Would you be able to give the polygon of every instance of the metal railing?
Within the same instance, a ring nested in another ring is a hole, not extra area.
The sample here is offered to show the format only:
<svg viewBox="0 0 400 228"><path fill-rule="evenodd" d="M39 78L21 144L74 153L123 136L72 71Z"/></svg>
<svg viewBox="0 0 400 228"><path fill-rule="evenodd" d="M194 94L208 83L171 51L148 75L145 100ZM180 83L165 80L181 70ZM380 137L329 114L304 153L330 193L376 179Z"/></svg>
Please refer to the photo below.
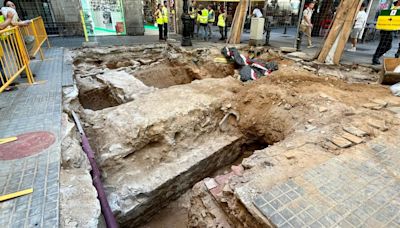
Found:
<svg viewBox="0 0 400 228"><path fill-rule="evenodd" d="M4 91L21 73L25 72L29 83L32 84L34 81L31 70L29 65L30 59L28 55L24 41L20 31L17 27L12 27L0 31L0 93Z"/></svg>
<svg viewBox="0 0 400 228"><path fill-rule="evenodd" d="M50 45L47 34L44 24L43 20L40 16L35 18L30 22L28 26L20 27L21 32L26 44L29 56L33 57L37 55L38 51L40 53L41 59L42 60L44 59L44 55L42 50L41 48L44 42L48 41L47 42L48 47L50 47ZM32 38L33 36L34 40L28 38Z"/></svg>

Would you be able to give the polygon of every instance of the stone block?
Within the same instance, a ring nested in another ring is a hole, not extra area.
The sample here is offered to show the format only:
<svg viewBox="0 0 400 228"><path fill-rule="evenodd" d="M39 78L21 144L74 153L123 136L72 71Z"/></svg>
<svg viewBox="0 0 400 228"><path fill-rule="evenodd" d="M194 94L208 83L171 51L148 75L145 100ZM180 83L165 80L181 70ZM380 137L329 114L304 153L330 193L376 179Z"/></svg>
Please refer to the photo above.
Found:
<svg viewBox="0 0 400 228"><path fill-rule="evenodd" d="M393 113L396 114L400 114L400 107L388 107L387 109Z"/></svg>
<svg viewBox="0 0 400 228"><path fill-rule="evenodd" d="M388 104L388 102L384 100L378 99L372 99L371 101L378 104L383 105L381 106L386 107Z"/></svg>
<svg viewBox="0 0 400 228"><path fill-rule="evenodd" d="M361 138L357 136L353 135L349 133L344 133L340 135L342 136L342 137L356 144L359 144L363 142L364 140Z"/></svg>
<svg viewBox="0 0 400 228"><path fill-rule="evenodd" d="M351 146L352 144L353 143L344 138L340 136L334 135L336 136L332 136L329 140L335 145L341 148L347 148Z"/></svg>
<svg viewBox="0 0 400 228"><path fill-rule="evenodd" d="M379 110L383 108L384 106L380 104L374 103L366 103L362 105L362 107L373 110Z"/></svg>
<svg viewBox="0 0 400 228"><path fill-rule="evenodd" d="M385 121L384 120L370 119L369 121L368 119L368 124L372 127L378 129L382 131L387 131L389 129L386 125Z"/></svg>
<svg viewBox="0 0 400 228"><path fill-rule="evenodd" d="M218 185L218 184L215 180L214 178L208 178L204 179L204 184L206 185L207 189L211 190L212 189L217 187Z"/></svg>
<svg viewBox="0 0 400 228"><path fill-rule="evenodd" d="M353 126L343 126L343 130L351 134L359 137L363 137L367 135L367 133L362 130L359 129Z"/></svg>

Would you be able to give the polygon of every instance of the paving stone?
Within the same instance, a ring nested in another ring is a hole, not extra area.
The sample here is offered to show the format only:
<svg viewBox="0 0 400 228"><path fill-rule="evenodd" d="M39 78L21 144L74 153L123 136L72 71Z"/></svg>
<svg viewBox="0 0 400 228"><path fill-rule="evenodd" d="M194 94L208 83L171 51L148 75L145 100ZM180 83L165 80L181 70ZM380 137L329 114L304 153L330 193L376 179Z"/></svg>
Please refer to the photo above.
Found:
<svg viewBox="0 0 400 228"><path fill-rule="evenodd" d="M354 143L355 144L359 144L363 142L364 140L361 138L357 136L353 135L349 133L345 133L341 134L342 137Z"/></svg>
<svg viewBox="0 0 400 228"><path fill-rule="evenodd" d="M347 148L351 146L352 144L351 142L346 139L336 135L334 136L333 136L329 139L332 143L341 148Z"/></svg>
<svg viewBox="0 0 400 228"><path fill-rule="evenodd" d="M343 130L351 134L359 137L363 137L367 135L367 133L362 130L359 129L353 126L343 126Z"/></svg>
<svg viewBox="0 0 400 228"><path fill-rule="evenodd" d="M285 223L286 222L284 218L283 216L282 218L282 215L278 213L274 214L271 218L271 221L277 226L279 226Z"/></svg>
<svg viewBox="0 0 400 228"><path fill-rule="evenodd" d="M372 99L371 101L378 104L383 105L381 106L386 107L388 104L388 102L380 99Z"/></svg>
<svg viewBox="0 0 400 228"><path fill-rule="evenodd" d="M388 129L384 120L370 119L369 121L368 119L368 124L372 127L378 129L382 131L387 131Z"/></svg>
<svg viewBox="0 0 400 228"><path fill-rule="evenodd" d="M267 203L261 195L257 196L253 201L254 205L258 207L259 208L260 208Z"/></svg>
<svg viewBox="0 0 400 228"><path fill-rule="evenodd" d="M366 103L361 106L368 109L376 110L379 110L383 108L384 106L380 104L374 103Z"/></svg>
<svg viewBox="0 0 400 228"><path fill-rule="evenodd" d="M48 209L52 211L49 227L58 226L58 205L59 195L58 183L60 156L61 149L60 145L61 111L61 86L63 66L63 59L58 57L63 55L63 50L59 48L52 48L45 51L46 61L31 61L31 67L33 71L37 76L36 81L46 81L46 82L31 86L21 87L15 91L0 94L0 104L7 103L10 107L5 113L0 108L0 137L6 137L34 131L49 131L54 133L58 139L54 145L46 149L38 155L10 161L0 161L0 180L5 178L6 182L0 181L5 184L1 193L9 193L33 187L34 191L33 193L8 202L4 208L3 204L0 208L0 215L6 215L0 218L0 224L13 219L11 227L35 227L38 222L37 227L47 227L46 224L40 224L45 214L43 209L45 206L47 194L53 193L50 198L57 200L47 204ZM55 164L49 164L49 156ZM49 191L45 191L45 185L49 186ZM49 168L51 175L45 171ZM13 208L10 212L8 204ZM0 227L10 227L8 225ZM49 175L50 179L45 175Z"/></svg>
<svg viewBox="0 0 400 228"><path fill-rule="evenodd" d="M393 113L396 114L400 114L400 107L388 107L387 109Z"/></svg>

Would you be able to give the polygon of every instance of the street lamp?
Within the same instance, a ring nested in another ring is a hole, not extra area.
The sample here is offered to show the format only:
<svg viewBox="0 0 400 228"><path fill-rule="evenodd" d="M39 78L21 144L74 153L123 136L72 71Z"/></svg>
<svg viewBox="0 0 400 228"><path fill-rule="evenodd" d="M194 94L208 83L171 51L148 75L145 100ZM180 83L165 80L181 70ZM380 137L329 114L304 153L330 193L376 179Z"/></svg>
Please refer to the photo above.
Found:
<svg viewBox="0 0 400 228"><path fill-rule="evenodd" d="M184 46L192 46L191 38L190 37L191 29L192 24L190 16L188 13L188 5L187 1L189 0L183 0L183 12L181 17L183 25L182 40L181 45Z"/></svg>

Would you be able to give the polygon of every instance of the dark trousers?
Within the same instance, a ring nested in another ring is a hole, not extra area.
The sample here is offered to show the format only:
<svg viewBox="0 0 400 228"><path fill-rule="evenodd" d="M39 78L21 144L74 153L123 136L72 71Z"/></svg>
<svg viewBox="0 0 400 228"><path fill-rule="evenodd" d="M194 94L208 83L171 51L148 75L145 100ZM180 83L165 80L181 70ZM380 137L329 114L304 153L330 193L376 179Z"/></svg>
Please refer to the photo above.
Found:
<svg viewBox="0 0 400 228"><path fill-rule="evenodd" d="M219 27L219 31L221 35L221 40L225 38L224 33L224 27L220 26Z"/></svg>
<svg viewBox="0 0 400 228"><path fill-rule="evenodd" d="M168 23L164 23L164 39L166 40L168 37Z"/></svg>
<svg viewBox="0 0 400 228"><path fill-rule="evenodd" d="M393 32L391 31L385 31L381 30L380 33L380 41L378 46L373 57L374 59L378 59L384 54L391 49L392 45L393 36Z"/></svg>
<svg viewBox="0 0 400 228"><path fill-rule="evenodd" d="M158 24L159 32L159 39L162 40L163 38L163 24Z"/></svg>
<svg viewBox="0 0 400 228"><path fill-rule="evenodd" d="M191 25L190 35L193 39L194 36L195 26L195 19L190 19Z"/></svg>

